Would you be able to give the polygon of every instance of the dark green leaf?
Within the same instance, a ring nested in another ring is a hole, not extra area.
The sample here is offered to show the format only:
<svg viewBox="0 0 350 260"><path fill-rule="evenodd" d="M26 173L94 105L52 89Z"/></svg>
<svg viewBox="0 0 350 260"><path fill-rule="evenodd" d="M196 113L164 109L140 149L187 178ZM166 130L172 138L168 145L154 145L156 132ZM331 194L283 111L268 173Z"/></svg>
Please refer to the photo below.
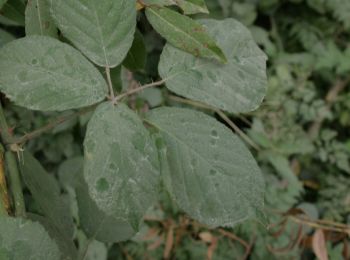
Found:
<svg viewBox="0 0 350 260"><path fill-rule="evenodd" d="M137 30L136 29L134 40L132 46L123 62L123 65L130 70L134 71L137 70L143 70L146 62L146 49L142 34Z"/></svg>
<svg viewBox="0 0 350 260"><path fill-rule="evenodd" d="M212 37L208 34L207 29L200 24L188 17L180 14L167 8L150 7L146 9L146 14L149 21L157 32L161 34L167 41L176 47L186 51L196 56L210 58L214 58L224 63L228 62L225 55Z"/></svg>

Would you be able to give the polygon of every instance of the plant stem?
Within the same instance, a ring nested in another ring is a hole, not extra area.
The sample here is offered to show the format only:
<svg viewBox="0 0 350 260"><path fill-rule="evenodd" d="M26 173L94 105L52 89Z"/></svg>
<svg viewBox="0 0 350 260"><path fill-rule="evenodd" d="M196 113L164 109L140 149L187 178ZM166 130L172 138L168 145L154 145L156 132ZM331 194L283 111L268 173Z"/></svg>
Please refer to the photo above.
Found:
<svg viewBox="0 0 350 260"><path fill-rule="evenodd" d="M2 145L0 143L0 216L8 215L9 209L10 209L10 205L7 187L5 172L5 168L4 153L5 151Z"/></svg>
<svg viewBox="0 0 350 260"><path fill-rule="evenodd" d="M64 117L60 117L58 118L54 121L21 137L17 138L13 138L10 136L5 139L5 143L8 144L16 144L21 145L30 140L35 138L48 131L59 125L76 117L77 116L82 115L95 109L96 105L90 107ZM162 80L154 82L139 87L128 91L119 95L114 97L112 101L114 104L124 98L149 88L162 85L167 80ZM0 114L0 124L1 122L1 112Z"/></svg>
<svg viewBox="0 0 350 260"><path fill-rule="evenodd" d="M22 189L21 181L16 158L13 152L8 150L5 154L5 159L7 167L9 179L10 189L11 190L14 202L15 215L18 216L25 216L25 206Z"/></svg>
<svg viewBox="0 0 350 260"><path fill-rule="evenodd" d="M63 123L73 119L78 116L85 114L91 111L96 107L94 106L87 108L66 116L56 118L54 121L42 127L35 130L34 131L16 139L13 139L11 143L14 144L19 144L19 145L23 144L28 141L35 138L48 131Z"/></svg>
<svg viewBox="0 0 350 260"><path fill-rule="evenodd" d="M113 85L111 78L110 72L110 68L107 66L105 69L107 78L108 86L109 86L110 98L112 100L114 100L115 96L114 92Z"/></svg>
<svg viewBox="0 0 350 260"><path fill-rule="evenodd" d="M6 172L8 173L10 190L13 197L14 202L15 216L25 216L25 207L20 176L16 159L15 154L11 151L5 151L5 158ZM0 121L1 135L3 143L10 143L12 139L4 113L3 108L0 102Z"/></svg>
<svg viewBox="0 0 350 260"><path fill-rule="evenodd" d="M144 85L134 89L132 89L115 97L113 101L114 104L125 97L129 96L144 90L148 88L155 87L155 86L159 86L165 83L166 80L164 79L159 81L158 81L147 84Z"/></svg>

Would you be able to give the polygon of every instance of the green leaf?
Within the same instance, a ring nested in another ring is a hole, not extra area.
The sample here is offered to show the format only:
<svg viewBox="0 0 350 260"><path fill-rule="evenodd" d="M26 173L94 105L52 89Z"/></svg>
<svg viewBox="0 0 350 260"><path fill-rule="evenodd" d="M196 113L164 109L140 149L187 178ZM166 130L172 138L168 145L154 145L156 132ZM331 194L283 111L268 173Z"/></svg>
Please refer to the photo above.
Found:
<svg viewBox="0 0 350 260"><path fill-rule="evenodd" d="M159 108L152 111L145 121L157 128L165 143L164 148L160 148L162 171L164 182L168 190L181 209L200 222L212 226L230 226L254 216L262 210L264 198L264 181L259 168L253 157L240 139L228 129L212 118L202 113L187 109L173 108ZM162 140L157 141L158 147Z"/></svg>
<svg viewBox="0 0 350 260"><path fill-rule="evenodd" d="M29 259L42 260L60 260L60 253L56 244L54 243L45 230L40 224L31 221L18 218L2 217L0 219L0 253L1 259L6 259L25 260Z"/></svg>
<svg viewBox="0 0 350 260"><path fill-rule="evenodd" d="M60 188L56 180L53 176L48 174L38 161L28 152L23 152L23 163L20 163L21 172L23 180L29 190L41 212L55 227L60 229L70 240L73 236L74 228L73 219L69 208L64 202L62 198Z"/></svg>
<svg viewBox="0 0 350 260"><path fill-rule="evenodd" d="M8 22L10 25L23 26L24 26L25 22L24 11L25 13L25 4L20 0L11 0L5 3L2 8L1 11L1 15L9 20Z"/></svg>
<svg viewBox="0 0 350 260"><path fill-rule="evenodd" d="M204 0L177 0L177 4L184 12L184 13L189 15L192 14L200 13L204 13L208 14L209 12L206 5Z"/></svg>
<svg viewBox="0 0 350 260"><path fill-rule="evenodd" d="M15 39L15 37L13 35L2 29L0 29L0 47L1 47L7 43Z"/></svg>
<svg viewBox="0 0 350 260"><path fill-rule="evenodd" d="M145 69L144 68L146 62L146 58L147 52L146 54L146 49L142 34L137 30L136 29L134 40L132 46L123 62L123 65L128 69L133 71Z"/></svg>
<svg viewBox="0 0 350 260"><path fill-rule="evenodd" d="M63 256L62 259L67 260L75 260L77 259L77 255L78 253L75 245L73 239L68 237L64 234L64 230L62 230L62 227L58 227L54 226L50 220L46 218L39 215L28 213L27 212L27 217L31 220L35 222L39 222L45 229L48 233L51 238L55 241L60 251L62 256Z"/></svg>
<svg viewBox="0 0 350 260"><path fill-rule="evenodd" d="M162 35L167 41L176 47L184 50L196 56L210 58L214 58L224 63L227 62L225 55L217 45L215 41L207 32L206 28L190 18L180 14L167 8L150 7L146 9L146 14L149 21L156 31Z"/></svg>
<svg viewBox="0 0 350 260"><path fill-rule="evenodd" d="M107 86L105 81L97 69L84 58L82 54L70 46L55 39L44 36L31 36L10 42L0 50L0 90L6 94L10 99L19 105L32 109L37 110L51 111L56 110L60 111L92 105L104 99L107 94Z"/></svg>
<svg viewBox="0 0 350 260"><path fill-rule="evenodd" d="M7 1L8 0L0 0L0 10L2 8Z"/></svg>
<svg viewBox="0 0 350 260"><path fill-rule="evenodd" d="M183 10L185 14L207 13L209 13L209 12L206 5L204 0L143 0L143 4L150 6L150 5L163 6L177 5L178 6Z"/></svg>
<svg viewBox="0 0 350 260"><path fill-rule="evenodd" d="M132 237L136 232L127 222L119 220L113 216L109 216L99 209L95 202L91 198L89 194L87 185L84 179L83 172L84 159L80 157L79 157L65 161L60 167L59 174L61 180L65 186L70 186L75 192L76 199L78 206L80 226L85 233L90 239L94 239L105 242L114 243L124 241Z"/></svg>
<svg viewBox="0 0 350 260"><path fill-rule="evenodd" d="M110 103L104 103L98 107L88 125L87 132L84 143L85 151L85 158L84 173L85 179L89 187L89 192L91 197L103 212L120 220L128 222L136 229L142 216L149 207L156 201L159 188L159 164L158 157L155 146L148 132L144 127L141 121L135 113L122 104L115 107Z"/></svg>
<svg viewBox="0 0 350 260"><path fill-rule="evenodd" d="M52 13L57 25L65 37L66 37L91 60L98 65L105 67L114 67L120 64L125 57L132 44L136 25L136 0L107 0L103 1L97 0L79 0L75 1L67 0L56 0L52 2Z"/></svg>
<svg viewBox="0 0 350 260"><path fill-rule="evenodd" d="M211 35L217 39L218 43L225 53L228 60L227 64L220 65L205 59L196 58L189 54L167 44L162 53L159 65L159 72L162 78L166 80L166 86L172 91L178 94L233 113L238 113L251 111L257 108L265 95L267 83L266 70L266 55L262 52L254 41L248 29L234 19L227 19L222 21L208 20L201 20L201 22Z"/></svg>
<svg viewBox="0 0 350 260"><path fill-rule="evenodd" d="M48 36L57 37L57 29L51 17L50 12L50 2L47 0L32 0L28 2L25 13L25 27L26 35L44 35Z"/></svg>

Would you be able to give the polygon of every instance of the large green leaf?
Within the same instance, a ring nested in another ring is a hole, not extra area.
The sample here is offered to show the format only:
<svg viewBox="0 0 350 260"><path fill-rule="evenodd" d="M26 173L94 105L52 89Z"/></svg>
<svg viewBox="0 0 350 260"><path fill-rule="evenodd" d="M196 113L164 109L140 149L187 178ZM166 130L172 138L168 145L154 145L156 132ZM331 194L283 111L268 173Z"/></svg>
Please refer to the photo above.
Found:
<svg viewBox="0 0 350 260"><path fill-rule="evenodd" d="M74 230L73 219L69 208L63 200L61 194L59 185L54 177L46 172L39 162L28 152L23 152L23 163L20 163L21 172L24 182L31 193L37 206L38 206L41 212L57 228L61 229L68 239L72 239Z"/></svg>
<svg viewBox="0 0 350 260"><path fill-rule="evenodd" d="M216 38L220 47L222 48L228 60L227 64L218 64L205 59L196 58L168 44L165 47L161 56L159 67L159 72L162 78L167 80L166 85L170 90L178 94L233 113L237 113L251 111L257 108L261 103L266 91L267 82L266 73L266 55L262 52L254 41L248 29L234 19L227 19L222 21L208 20L201 20L201 22L212 36Z"/></svg>
<svg viewBox="0 0 350 260"><path fill-rule="evenodd" d="M0 219L0 259L9 260L13 259L18 260L25 260L29 259L42 260L57 260L61 259L57 245L53 242L41 224L18 218L2 217Z"/></svg>
<svg viewBox="0 0 350 260"><path fill-rule="evenodd" d="M212 118L202 113L187 109L173 108L159 108L151 112L146 121L157 129L164 140L165 148L160 148L162 169L164 181L170 193L181 208L192 217L210 226L229 226L254 216L262 210L264 198L264 182L259 167L250 153L241 140L228 129Z"/></svg>
<svg viewBox="0 0 350 260"><path fill-rule="evenodd" d="M123 221L129 222L134 228L138 228L138 223L145 212L155 201L158 195L159 169L159 162L155 146L148 132L144 127L137 115L123 104L114 107L111 103L104 103L98 107L88 125L86 137L84 142L85 154L84 176L89 188L90 197L95 201L99 208L107 214Z"/></svg>
<svg viewBox="0 0 350 260"><path fill-rule="evenodd" d="M51 17L50 12L50 2L47 0L32 0L28 2L25 13L25 27L26 35L46 35L48 36L57 37L57 29Z"/></svg>
<svg viewBox="0 0 350 260"><path fill-rule="evenodd" d="M143 4L147 5L166 6L175 5L179 6L184 12L186 14L207 13L209 12L206 5L204 0L143 0Z"/></svg>
<svg viewBox="0 0 350 260"><path fill-rule="evenodd" d="M84 159L81 157L77 157L66 161L61 165L59 170L60 178L63 182L65 186L68 186L74 190L78 206L80 227L90 239L94 239L105 242L114 243L126 240L132 237L137 232L128 223L111 216L106 215L103 211L99 209L95 202L91 198L88 191L88 188L83 176L83 169Z"/></svg>
<svg viewBox="0 0 350 260"><path fill-rule="evenodd" d="M206 28L197 22L186 16L180 14L167 8L149 7L146 10L146 14L149 21L157 32L161 34L167 41L176 47L186 51L196 56L210 58L214 58L225 63L227 61L225 55L217 45L214 39L207 32Z"/></svg>
<svg viewBox="0 0 350 260"><path fill-rule="evenodd" d="M31 36L16 40L11 42L1 48L0 53L0 90L6 94L11 100L21 106L36 110L43 110L47 111L51 110L64 110L92 105L104 99L107 92L107 86L105 81L102 76L95 67L91 64L76 50L70 46L55 39L44 36Z"/></svg>
<svg viewBox="0 0 350 260"><path fill-rule="evenodd" d="M68 0L56 0L52 2L52 13L57 25L64 35L79 49L90 59L95 63L101 66L114 67L120 64L125 57L132 44L136 25L136 0L103 0L78 0L74 1Z"/></svg>

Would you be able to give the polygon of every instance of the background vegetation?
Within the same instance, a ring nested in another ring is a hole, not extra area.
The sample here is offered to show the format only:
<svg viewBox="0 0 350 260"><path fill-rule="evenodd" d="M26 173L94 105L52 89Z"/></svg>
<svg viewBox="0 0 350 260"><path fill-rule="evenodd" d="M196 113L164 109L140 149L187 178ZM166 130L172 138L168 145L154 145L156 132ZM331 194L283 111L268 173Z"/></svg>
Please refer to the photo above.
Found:
<svg viewBox="0 0 350 260"><path fill-rule="evenodd" d="M96 241L88 241L81 230L76 230L76 242L82 250L86 250L85 244L89 243L86 259L197 259L314 259L316 254L322 260L328 254L329 259L349 259L350 209L350 83L350 1L346 0L206 0L210 14L197 16L221 18L234 17L250 28L253 36L268 56L268 93L261 107L253 113L227 118L214 115L221 121L234 129L247 143L258 160L266 181L266 213L270 224L268 229L253 221L246 222L233 229L210 229L188 218L171 203L167 195L148 212L141 232L129 242L111 245ZM81 144L83 140L87 121L91 115L87 113L58 125L51 131L29 141L26 147L38 158L55 179L78 222L74 193L67 183L70 172L76 168L75 160L83 155ZM115 68L112 73L114 83L121 88L131 88L138 82L147 82L158 77L156 67L164 41L145 21L142 11L139 15L139 29L145 36L139 47L141 59L145 58L146 62L144 68ZM2 97L10 125L16 133L23 134L48 124L48 118L53 118L59 114L36 112L14 106ZM0 19L0 46L13 39L24 35L24 3L19 0L10 0L7 9L3 9ZM162 89L153 88L129 99L129 105L140 111L146 111L150 108L169 103L180 106L194 106ZM39 211L28 191L25 198L31 212ZM144 45L146 56L141 56Z"/></svg>

